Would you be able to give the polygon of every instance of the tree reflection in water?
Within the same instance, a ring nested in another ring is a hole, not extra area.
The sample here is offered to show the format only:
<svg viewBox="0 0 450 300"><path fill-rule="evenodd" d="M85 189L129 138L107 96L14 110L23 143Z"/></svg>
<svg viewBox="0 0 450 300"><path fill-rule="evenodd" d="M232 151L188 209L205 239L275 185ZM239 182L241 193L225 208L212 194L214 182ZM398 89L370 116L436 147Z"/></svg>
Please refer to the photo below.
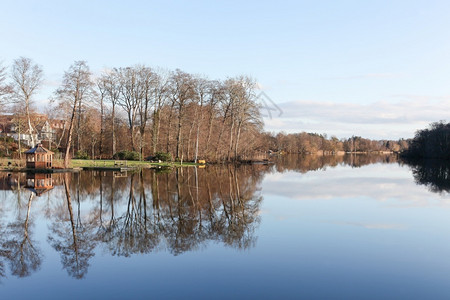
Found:
<svg viewBox="0 0 450 300"><path fill-rule="evenodd" d="M258 192L257 185L262 177L251 178L255 172L246 170L256 169L252 165L238 168L230 166L226 168L214 167L199 171L194 168L182 169L175 169L172 173L165 172L158 174L153 171L144 171L130 175L130 181L126 209L123 215L116 218L112 217L109 226L99 238L113 255L129 256L134 253L149 253L160 246L166 248L175 255L198 248L205 242L209 240L221 241L235 247L244 248L252 246L254 228L258 223L258 209L261 198ZM245 175L241 181L238 176L239 171ZM153 200L150 206L148 199Z"/></svg>
<svg viewBox="0 0 450 300"><path fill-rule="evenodd" d="M69 176L66 172L64 175L64 186L66 198L67 211L63 211L62 206L54 215L55 219L50 229L52 234L48 239L50 243L61 255L62 264L70 276L80 279L84 277L87 272L89 265L89 259L94 256L95 240L91 238L94 230L94 222L83 225L79 217L75 220L69 188ZM79 197L79 189L76 189L77 195ZM78 217L80 214L79 205L78 207Z"/></svg>
<svg viewBox="0 0 450 300"><path fill-rule="evenodd" d="M40 248L36 246L38 244L33 239L33 234L32 230L33 224L31 216L33 199L36 194L25 190L25 175L21 174L17 176L12 176L10 175L3 177L1 183L2 189L9 187L16 198L15 207L17 215L14 221L9 222L6 226L2 226L1 243L0 256L8 262L12 275L19 277L25 277L29 276L40 268L42 261L42 254ZM3 259L0 263L0 276L4 277L6 273ZM26 206L22 201L27 197ZM25 217L22 213L26 210Z"/></svg>
<svg viewBox="0 0 450 300"><path fill-rule="evenodd" d="M193 167L187 168L153 170L145 169L138 172L121 176L111 172L84 171L79 173L53 174L55 188L48 192L48 202L41 202L44 217L50 222L47 240L60 255L63 268L74 278L84 278L97 247L114 256L127 256L167 250L175 256L204 247L213 241L237 249L247 249L254 247L257 239L256 230L260 222L259 210L262 200L260 184L266 172L290 170L304 172L342 165L357 167L375 162L387 163L397 160L392 156L310 156L287 155L279 158L274 165L230 165L210 166L202 169ZM0 276L5 276L4 262L8 261L13 275L24 277L39 269L42 262L42 255L32 239L32 212L33 196L28 197L28 202L22 203L21 196L28 196L21 187L21 174L11 179L0 173L0 184L2 189L11 190L13 195L17 195L16 209L19 213L16 221L0 222L0 228L3 233L0 237ZM440 169L437 175L434 167L425 171L419 168L415 171L421 183L426 178L442 175L447 179L449 169Z"/></svg>
<svg viewBox="0 0 450 300"><path fill-rule="evenodd" d="M25 219L24 221L19 214L16 222L12 222L8 224L6 233L7 239L3 244L3 250L10 265L12 275L23 277L29 276L33 272L39 269L42 261L42 255L39 249L33 246L34 242L31 237L30 218L31 210L31 206L34 194L30 193L27 205L27 211Z"/></svg>
<svg viewBox="0 0 450 300"><path fill-rule="evenodd" d="M425 160L423 161L409 162L416 183L427 186L431 192L440 193L450 193L450 162L441 160Z"/></svg>
<svg viewBox="0 0 450 300"><path fill-rule="evenodd" d="M385 154L381 155L377 154L356 154L334 155L298 155L293 154L289 155L283 155L276 158L276 163L275 168L277 172L294 171L301 173L306 173L310 171L321 170L325 170L329 167L333 168L342 165L347 165L353 168L358 168L366 165L378 163L393 163L397 162L402 163L398 159L397 155L393 155Z"/></svg>
<svg viewBox="0 0 450 300"><path fill-rule="evenodd" d="M85 172L63 175L65 201L54 207L48 240L55 250L59 252L63 266L74 278L82 278L86 275L89 265L89 261L94 255L95 248L99 246L112 255L129 257L134 254L142 254L165 249L175 255L200 248L210 241L217 241L234 248L246 249L255 245L255 230L259 224L259 207L262 201L259 185L269 166L257 165L229 166L211 166L205 169L187 168L158 171L145 169L121 178L114 177L112 173L96 172ZM88 199L93 199L95 204L86 209L81 209L80 203L89 205ZM75 195L77 206L73 205L72 195Z"/></svg>

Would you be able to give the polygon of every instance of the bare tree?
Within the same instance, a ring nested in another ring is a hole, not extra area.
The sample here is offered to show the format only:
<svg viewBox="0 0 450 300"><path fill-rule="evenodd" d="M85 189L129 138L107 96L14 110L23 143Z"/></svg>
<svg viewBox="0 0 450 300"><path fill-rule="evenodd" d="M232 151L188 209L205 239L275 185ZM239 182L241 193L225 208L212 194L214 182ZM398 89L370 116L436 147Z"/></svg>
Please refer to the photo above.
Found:
<svg viewBox="0 0 450 300"><path fill-rule="evenodd" d="M103 74L99 80L98 87L103 91L102 94L105 94L105 100L111 104L111 124L112 146L112 155L114 155L116 151L116 125L115 127L116 119L116 107L119 102L121 94L119 71L115 69L109 73Z"/></svg>
<svg viewBox="0 0 450 300"><path fill-rule="evenodd" d="M92 91L93 83L91 79L91 73L87 64L86 61L77 61L64 73L63 82L60 88L56 92L61 101L67 101L71 104L72 112L70 120L64 162L64 167L68 169L69 163L69 156L72 139L73 130L77 108L83 99L89 96Z"/></svg>
<svg viewBox="0 0 450 300"><path fill-rule="evenodd" d="M159 136L161 116L160 117L162 107L166 104L168 93L169 82L168 77L162 70L155 75L154 92L153 114L152 117L152 154L155 154L157 151L157 147L159 140Z"/></svg>
<svg viewBox="0 0 450 300"><path fill-rule="evenodd" d="M222 81L211 81L209 85L209 99L207 104L208 106L208 116L207 135L204 152L207 156L209 154L208 152L210 145L211 138L213 125L213 122L215 118L216 112L217 107L224 95L224 90Z"/></svg>
<svg viewBox="0 0 450 300"><path fill-rule="evenodd" d="M134 151L136 150L135 139L135 134L136 120L139 107L138 99L140 91L138 81L136 69L128 67L129 68L121 68L118 70L119 74L121 96L119 99L118 103L125 111L127 115L128 121L130 139L132 150Z"/></svg>
<svg viewBox="0 0 450 300"><path fill-rule="evenodd" d="M6 67L3 66L1 62L0 63L0 104L2 104L3 105L5 101L5 96L9 95L12 91L12 87L8 84L6 82L7 76Z"/></svg>
<svg viewBox="0 0 450 300"><path fill-rule="evenodd" d="M256 96L254 91L256 86L256 84L254 80L248 77L240 76L236 81L238 84L237 98L236 99L237 103L235 111L236 127L234 150L234 159L238 159L238 151L242 128L250 123L257 124L262 128L262 122L260 116L259 110L259 106L256 102Z"/></svg>
<svg viewBox="0 0 450 300"><path fill-rule="evenodd" d="M176 144L176 159L182 159L182 130L185 111L186 106L190 100L191 100L195 97L194 82L193 76L178 69L171 75L171 95L172 99L176 105L178 112L178 122Z"/></svg>
<svg viewBox="0 0 450 300"><path fill-rule="evenodd" d="M105 116L104 101L107 96L108 92L107 87L106 89L107 84L104 77L100 77L96 82L97 83L97 87L100 93L99 95L100 109L100 135L99 139L100 145L99 149L100 159L102 158L104 144L103 146L104 132L104 124Z"/></svg>
<svg viewBox="0 0 450 300"><path fill-rule="evenodd" d="M138 82L140 94L137 95L138 109L138 119L140 138L140 157L142 161L144 153L146 126L150 116L150 111L152 106L154 102L155 92L156 75L150 67L140 66L138 69Z"/></svg>
<svg viewBox="0 0 450 300"><path fill-rule="evenodd" d="M43 79L43 72L41 67L28 58L22 57L15 60L12 69L12 83L15 102L22 106L25 110L28 125L28 129L33 145L37 144L33 132L33 128L31 124L30 113L30 107L32 103L32 96L34 95L41 84Z"/></svg>
<svg viewBox="0 0 450 300"><path fill-rule="evenodd" d="M204 116L203 108L209 94L211 97L211 82L206 79L202 78L197 78L195 83L195 89L197 96L198 97L196 97L198 101L197 103L199 107L200 113L200 117L196 116L197 127L196 130L195 150L194 157L194 162L197 163L199 152L199 147L200 127L203 120Z"/></svg>

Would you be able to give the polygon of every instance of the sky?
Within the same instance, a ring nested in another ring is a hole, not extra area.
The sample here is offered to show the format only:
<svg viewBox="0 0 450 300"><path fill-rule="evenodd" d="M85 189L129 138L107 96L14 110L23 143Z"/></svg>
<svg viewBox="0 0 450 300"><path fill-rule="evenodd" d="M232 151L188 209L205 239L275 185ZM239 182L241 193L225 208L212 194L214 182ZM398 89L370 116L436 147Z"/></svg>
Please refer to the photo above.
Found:
<svg viewBox="0 0 450 300"><path fill-rule="evenodd" d="M75 60L86 60L94 73L99 74L106 68L131 66L137 64L180 70L216 79L245 75L253 77L260 88L271 101L265 101L283 111L264 118L266 130L276 132L314 132L342 138L354 135L377 139L412 138L416 130L427 127L431 122L449 119L450 107L450 1L398 1L394 0L360 1L192 1L94 1L63 1L1 0L0 19L0 62L9 67L15 59L22 56L31 58L44 68L45 82L35 100L37 104L47 101L60 83L64 73Z"/></svg>

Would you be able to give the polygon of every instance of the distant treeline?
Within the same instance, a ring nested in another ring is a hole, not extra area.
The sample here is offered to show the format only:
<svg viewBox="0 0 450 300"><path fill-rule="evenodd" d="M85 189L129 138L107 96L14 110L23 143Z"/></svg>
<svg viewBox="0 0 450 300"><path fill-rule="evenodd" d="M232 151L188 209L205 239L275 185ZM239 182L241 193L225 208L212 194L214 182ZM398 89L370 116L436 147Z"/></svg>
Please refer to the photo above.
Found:
<svg viewBox="0 0 450 300"><path fill-rule="evenodd" d="M405 157L412 159L432 158L439 159L443 159L450 160L450 123L445 123L442 121L430 124L429 128L417 131L414 137L410 143L410 147L404 154Z"/></svg>
<svg viewBox="0 0 450 300"><path fill-rule="evenodd" d="M372 140L356 136L345 139L339 139L333 136L329 138L324 134L300 132L291 134L281 133L276 134L266 133L265 136L266 144L271 151L282 151L287 153L314 154L321 152L328 154L333 154L339 152L365 152L363 153L384 151L395 152L400 152L406 150L409 145L408 140L402 139L396 141L390 140Z"/></svg>

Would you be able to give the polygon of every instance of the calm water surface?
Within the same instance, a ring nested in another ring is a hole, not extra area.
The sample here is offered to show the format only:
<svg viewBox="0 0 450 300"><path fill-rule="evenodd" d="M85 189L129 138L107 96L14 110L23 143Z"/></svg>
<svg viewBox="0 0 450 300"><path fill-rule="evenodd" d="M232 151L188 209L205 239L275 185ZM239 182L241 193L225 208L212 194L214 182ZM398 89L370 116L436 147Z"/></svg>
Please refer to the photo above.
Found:
<svg viewBox="0 0 450 300"><path fill-rule="evenodd" d="M203 169L187 168L175 170L145 170L134 173L93 172L41 175L0 173L0 299L24 299L34 297L45 299L187 299L450 299L450 168L437 162L428 162L424 165L407 166L390 156L310 157L285 156L272 165L208 166Z"/></svg>

